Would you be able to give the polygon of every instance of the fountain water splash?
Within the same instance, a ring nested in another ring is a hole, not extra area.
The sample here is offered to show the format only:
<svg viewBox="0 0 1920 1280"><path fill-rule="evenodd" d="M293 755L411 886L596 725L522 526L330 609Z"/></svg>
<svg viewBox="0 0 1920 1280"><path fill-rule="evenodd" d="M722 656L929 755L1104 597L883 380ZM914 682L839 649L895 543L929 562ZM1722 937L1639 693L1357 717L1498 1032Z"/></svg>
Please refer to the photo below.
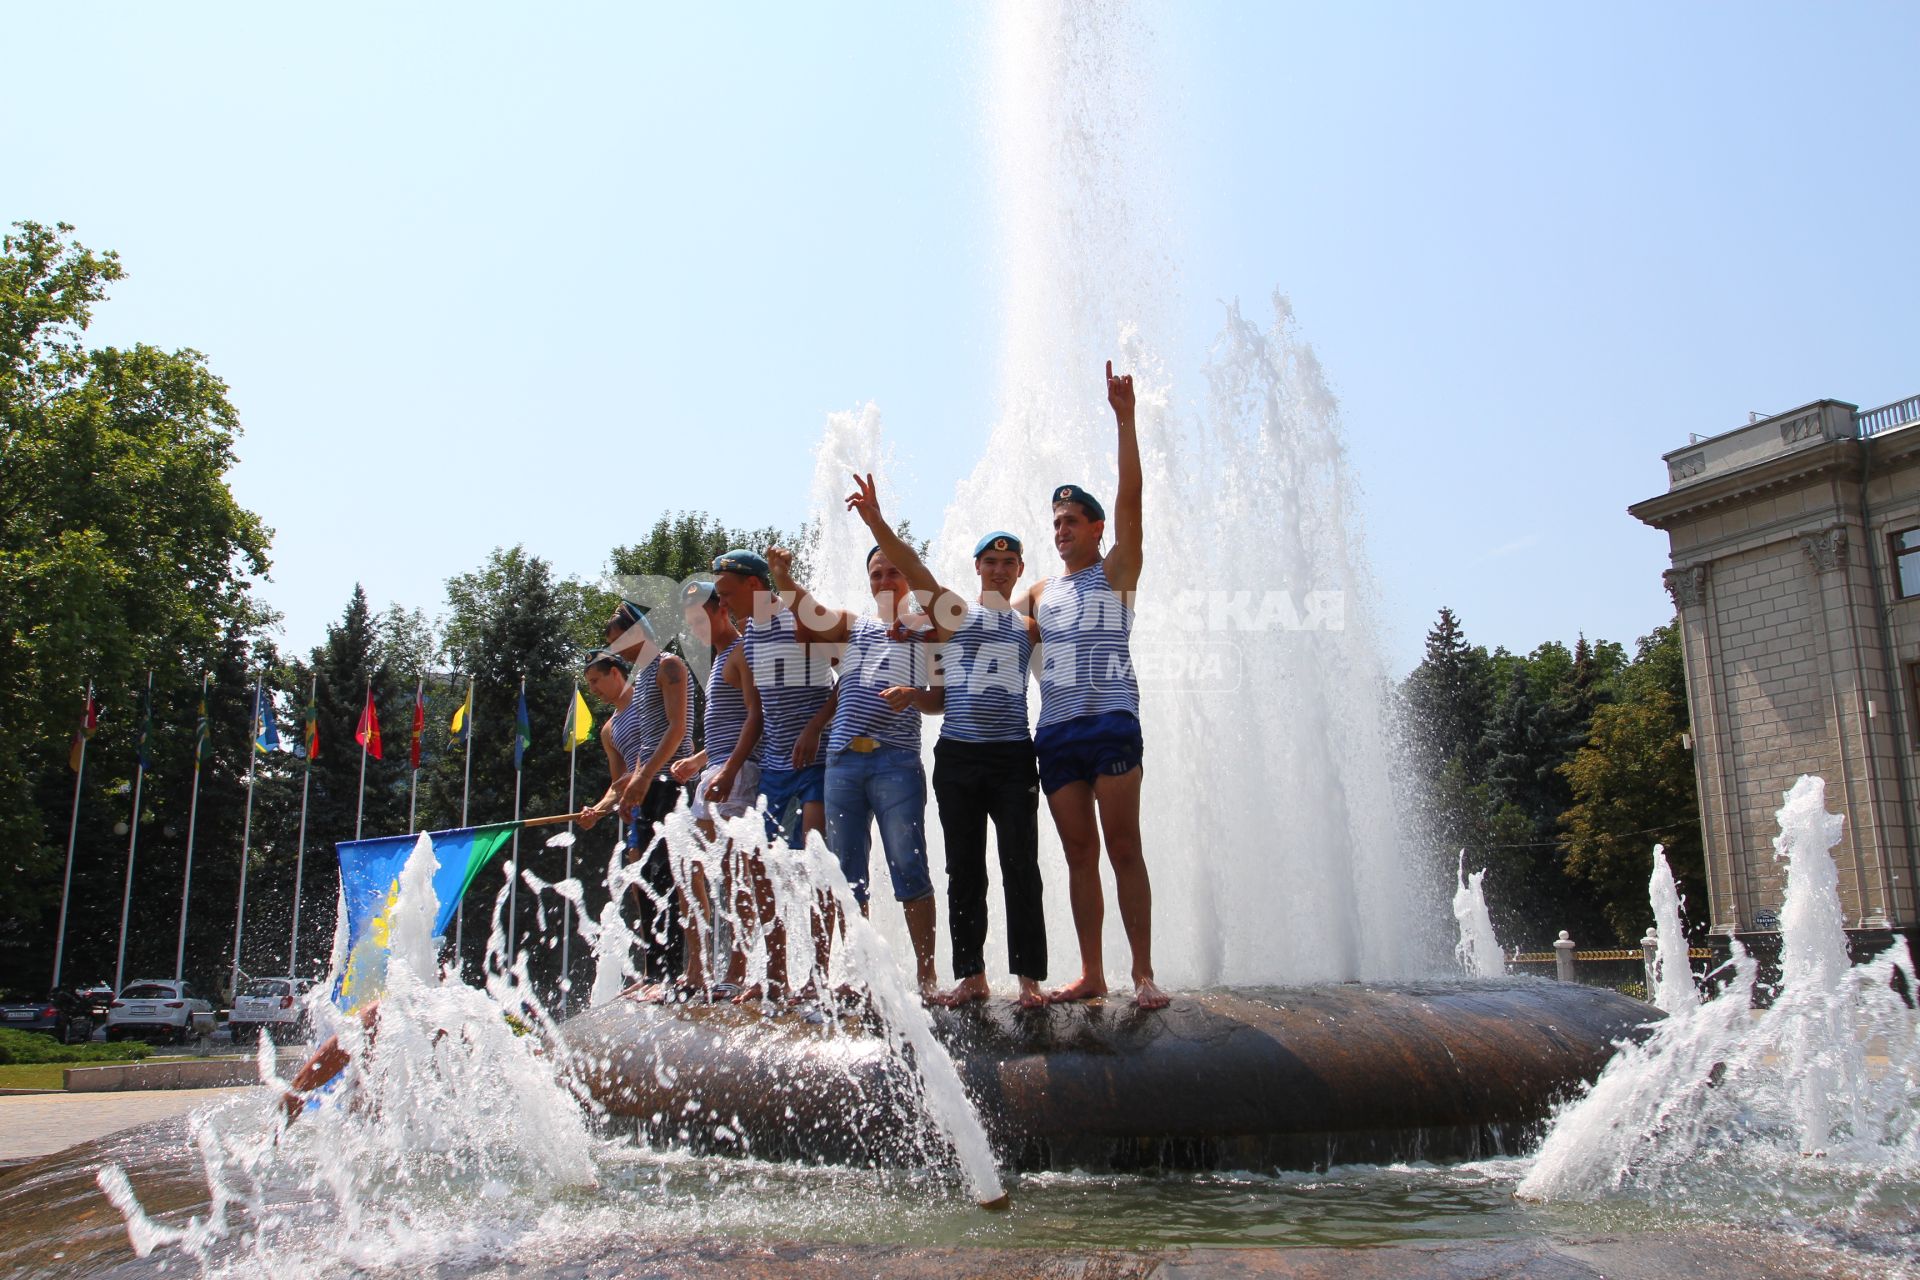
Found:
<svg viewBox="0 0 1920 1280"><path fill-rule="evenodd" d="M1782 923L1781 986L1770 1008L1752 1010L1757 963L1737 941L1718 996L1689 1004L1671 981L1674 1009L1643 1044L1623 1046L1585 1095L1561 1109L1518 1194L1551 1201L1630 1193L1693 1208L1746 1213L1771 1205L1791 1215L1843 1215L1869 1207L1882 1195L1900 1196L1920 1175L1920 1021L1912 1005L1915 968L1904 939L1865 964L1849 963L1832 846L1840 839L1842 818L1826 812L1822 779L1803 776L1778 811L1777 855L1789 863ZM1662 938L1681 938L1676 899L1671 921L1662 920Z"/></svg>
<svg viewBox="0 0 1920 1280"><path fill-rule="evenodd" d="M1649 896L1655 919L1655 934L1658 940L1653 967L1649 974L1648 996L1657 1007L1670 1014L1685 1012L1699 1005L1699 996L1691 969L1688 943L1682 919L1683 900L1665 854L1664 846L1656 844L1653 852L1654 868L1649 886Z"/></svg>
<svg viewBox="0 0 1920 1280"><path fill-rule="evenodd" d="M1485 869L1469 874L1464 871L1465 850L1461 850L1458 872L1458 885L1452 901L1452 907L1459 933L1454 957L1469 976L1493 978L1506 976L1506 963L1495 934L1483 890Z"/></svg>

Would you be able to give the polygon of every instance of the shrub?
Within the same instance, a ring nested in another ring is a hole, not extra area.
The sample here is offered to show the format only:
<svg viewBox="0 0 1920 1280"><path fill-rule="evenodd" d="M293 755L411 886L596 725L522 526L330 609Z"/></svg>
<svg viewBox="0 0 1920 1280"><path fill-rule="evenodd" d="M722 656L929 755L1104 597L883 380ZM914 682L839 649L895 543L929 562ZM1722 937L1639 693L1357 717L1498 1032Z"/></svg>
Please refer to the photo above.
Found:
<svg viewBox="0 0 1920 1280"><path fill-rule="evenodd" d="M0 1027L0 1064L47 1064L121 1061L144 1058L152 1052L151 1046L139 1043L63 1045L50 1035Z"/></svg>

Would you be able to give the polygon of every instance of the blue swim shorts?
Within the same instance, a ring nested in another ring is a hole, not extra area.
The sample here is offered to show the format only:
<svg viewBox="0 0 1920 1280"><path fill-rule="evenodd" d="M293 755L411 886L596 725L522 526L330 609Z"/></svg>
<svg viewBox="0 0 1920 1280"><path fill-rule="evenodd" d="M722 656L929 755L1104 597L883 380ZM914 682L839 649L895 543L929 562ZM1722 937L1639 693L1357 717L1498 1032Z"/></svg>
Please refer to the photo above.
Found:
<svg viewBox="0 0 1920 1280"><path fill-rule="evenodd" d="M1116 711L1098 715L1077 717L1038 729L1035 739L1042 790L1049 795L1069 784L1079 782L1093 783L1097 776L1121 776L1142 765L1143 743L1139 719L1130 712Z"/></svg>

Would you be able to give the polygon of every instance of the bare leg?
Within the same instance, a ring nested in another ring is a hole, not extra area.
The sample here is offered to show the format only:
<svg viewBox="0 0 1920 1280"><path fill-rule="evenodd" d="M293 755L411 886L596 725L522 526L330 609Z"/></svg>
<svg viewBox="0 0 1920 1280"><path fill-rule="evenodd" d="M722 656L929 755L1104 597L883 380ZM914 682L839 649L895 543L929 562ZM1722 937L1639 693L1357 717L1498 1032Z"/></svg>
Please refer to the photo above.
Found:
<svg viewBox="0 0 1920 1280"><path fill-rule="evenodd" d="M692 863L688 869L687 897L691 900L691 909L685 917L686 942L684 979L686 988L693 993L705 992L709 985L707 958L712 936L712 908L704 863Z"/></svg>
<svg viewBox="0 0 1920 1280"><path fill-rule="evenodd" d="M816 978L824 984L829 970L833 934L838 927L838 913L827 894L822 893L822 905L817 905L812 915ZM803 807L801 837L803 842L816 833L825 841L826 808L823 800L806 802Z"/></svg>
<svg viewBox="0 0 1920 1280"><path fill-rule="evenodd" d="M1093 999L1106 993L1102 944L1104 901L1099 875L1100 835L1092 786L1075 781L1048 795L1049 807L1062 841L1068 869L1070 905L1081 956L1081 975L1076 981L1049 994L1052 1002Z"/></svg>
<svg viewBox="0 0 1920 1280"><path fill-rule="evenodd" d="M743 852L746 874L739 899L742 930L763 931L768 955L765 982L745 985L735 997L735 1003L747 1003L784 996L788 984L785 927L776 913L772 884L760 859Z"/></svg>
<svg viewBox="0 0 1920 1280"><path fill-rule="evenodd" d="M1139 817L1142 770L1137 767L1124 775L1098 777L1094 789L1108 859L1114 870L1117 902L1131 953L1131 975L1136 988L1135 1003L1143 1009L1164 1008L1170 1000L1154 983L1151 948L1151 888L1143 853Z"/></svg>
<svg viewBox="0 0 1920 1280"><path fill-rule="evenodd" d="M937 974L935 966L935 939L937 924L937 909L934 895L930 893L922 897L902 904L915 961L916 977L922 997L934 997L937 992Z"/></svg>

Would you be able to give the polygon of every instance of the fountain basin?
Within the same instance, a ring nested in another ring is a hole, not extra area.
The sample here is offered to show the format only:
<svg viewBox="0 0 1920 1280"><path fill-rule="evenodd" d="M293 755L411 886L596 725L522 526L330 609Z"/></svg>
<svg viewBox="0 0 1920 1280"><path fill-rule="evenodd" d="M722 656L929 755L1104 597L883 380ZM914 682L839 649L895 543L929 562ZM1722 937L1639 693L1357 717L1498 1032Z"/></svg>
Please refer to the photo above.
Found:
<svg viewBox="0 0 1920 1280"><path fill-rule="evenodd" d="M1118 999L1023 1012L1004 1002L934 1013L936 1032L950 1050L1004 1166L1022 1170L1313 1170L1344 1163L1471 1159L1518 1151L1536 1138L1553 1104L1593 1079L1621 1040L1642 1035L1660 1011L1612 991L1537 979L1223 990L1176 996L1170 1009L1147 1014ZM881 1038L850 1022L824 1026L723 1006L662 1006L623 998L577 1016L564 1025L577 1074L614 1123L632 1122L650 1142L808 1162L907 1164L923 1159L928 1139L913 1101L911 1077Z"/></svg>

